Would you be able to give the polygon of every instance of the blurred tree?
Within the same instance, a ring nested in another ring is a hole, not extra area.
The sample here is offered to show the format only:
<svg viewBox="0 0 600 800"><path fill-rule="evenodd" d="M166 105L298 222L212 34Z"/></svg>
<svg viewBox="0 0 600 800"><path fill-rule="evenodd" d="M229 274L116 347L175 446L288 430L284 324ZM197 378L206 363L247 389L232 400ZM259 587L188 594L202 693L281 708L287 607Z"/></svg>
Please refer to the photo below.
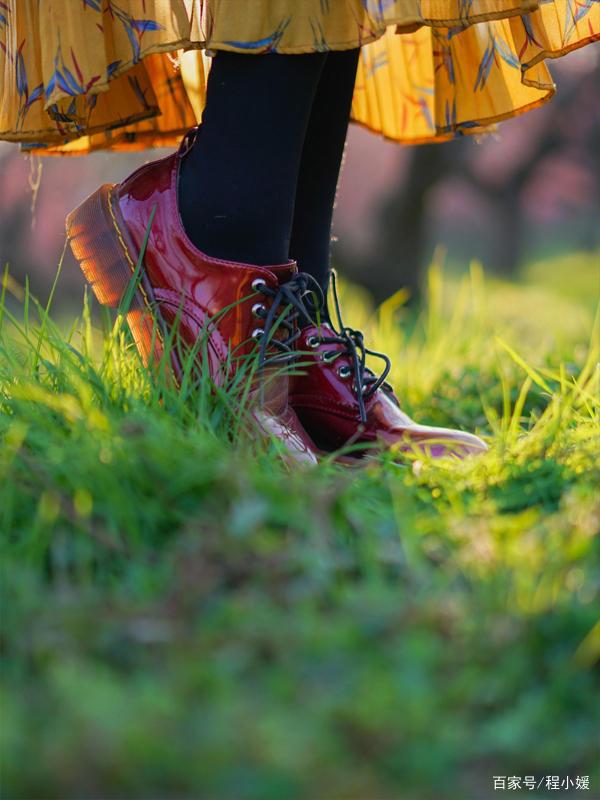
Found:
<svg viewBox="0 0 600 800"><path fill-rule="evenodd" d="M31 229L31 196L27 190L27 183L23 181L23 186L15 187L14 175L15 147L9 145L0 148L0 179L2 183L3 191L0 204L0 260L3 268L6 263L10 263L14 254L22 251L22 243L27 237ZM21 174L21 181L25 176Z"/></svg>
<svg viewBox="0 0 600 800"><path fill-rule="evenodd" d="M438 239L438 231L432 231L431 199L438 187L451 181L464 187L474 199L478 213L490 218L483 253L477 252L477 232L469 220L469 228L459 231L467 249L472 248L470 256L483 256L487 268L506 274L514 274L522 261L523 246L530 228L529 214L541 198L528 190L546 173L559 175L569 169L585 173L588 178L580 182L572 204L600 210L600 68L593 61L590 66L560 73L560 89L551 103L520 120L518 127L500 129L500 143L484 141L481 146L469 136L441 145L423 145L412 148L408 166L401 164L401 176L381 201L369 256L355 254L351 248L341 249L338 261L344 271L368 288L378 303L402 286L410 289L412 300L418 300L423 270ZM588 224L577 230L579 248L591 249L598 245L597 228L590 213ZM573 218L579 209L570 208L564 216Z"/></svg>

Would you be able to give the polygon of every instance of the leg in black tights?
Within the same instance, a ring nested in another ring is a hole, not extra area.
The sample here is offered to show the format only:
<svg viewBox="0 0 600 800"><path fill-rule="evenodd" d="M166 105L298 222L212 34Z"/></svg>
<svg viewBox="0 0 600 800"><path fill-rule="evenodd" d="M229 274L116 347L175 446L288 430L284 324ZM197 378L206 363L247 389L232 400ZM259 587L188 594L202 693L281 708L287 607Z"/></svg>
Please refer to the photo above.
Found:
<svg viewBox="0 0 600 800"><path fill-rule="evenodd" d="M195 245L209 256L242 262L267 265L285 262L288 258L299 165L314 98L327 54L317 53L302 55L247 55L219 52L214 59L209 76L206 107L200 132L195 144L183 163L179 192L180 210L185 229Z"/></svg>
<svg viewBox="0 0 600 800"><path fill-rule="evenodd" d="M189 236L199 249L212 256L249 263L264 264L280 263L291 256L325 288L327 282L333 208L348 124L359 50L301 55L243 55L221 52L215 58L210 72L206 110L198 139L183 163L179 195L181 215Z"/></svg>
<svg viewBox="0 0 600 800"><path fill-rule="evenodd" d="M314 276L326 292L330 268L331 227L337 187L347 133L358 62L359 49L329 53L318 86L307 131L300 165L290 249L290 256L298 261L299 269Z"/></svg>

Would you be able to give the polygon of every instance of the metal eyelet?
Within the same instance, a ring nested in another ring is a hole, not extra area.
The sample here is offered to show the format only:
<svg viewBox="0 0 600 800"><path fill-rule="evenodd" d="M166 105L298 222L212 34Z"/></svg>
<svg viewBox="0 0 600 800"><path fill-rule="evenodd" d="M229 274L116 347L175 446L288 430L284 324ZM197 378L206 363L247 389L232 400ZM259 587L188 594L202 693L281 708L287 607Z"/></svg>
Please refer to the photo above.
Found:
<svg viewBox="0 0 600 800"><path fill-rule="evenodd" d="M266 313L266 308L262 303L257 303L252 306L252 314L256 317L263 318L265 311Z"/></svg>
<svg viewBox="0 0 600 800"><path fill-rule="evenodd" d="M254 329L251 335L253 339L257 340L263 337L264 335L264 330L260 328L256 328L258 329Z"/></svg>
<svg viewBox="0 0 600 800"><path fill-rule="evenodd" d="M316 349L318 348L320 344L319 337L313 335L313 336L308 337L306 341L308 347L312 349Z"/></svg>
<svg viewBox="0 0 600 800"><path fill-rule="evenodd" d="M342 365L342 366L338 368L337 373L340 378L344 379L349 378L352 372L351 368L346 365Z"/></svg>
<svg viewBox="0 0 600 800"><path fill-rule="evenodd" d="M322 354L322 361L326 363L330 363L337 359L341 355L341 351L327 351Z"/></svg>
<svg viewBox="0 0 600 800"><path fill-rule="evenodd" d="M266 288L267 284L265 280L261 278L257 278L252 281L251 286L254 292L262 292Z"/></svg>

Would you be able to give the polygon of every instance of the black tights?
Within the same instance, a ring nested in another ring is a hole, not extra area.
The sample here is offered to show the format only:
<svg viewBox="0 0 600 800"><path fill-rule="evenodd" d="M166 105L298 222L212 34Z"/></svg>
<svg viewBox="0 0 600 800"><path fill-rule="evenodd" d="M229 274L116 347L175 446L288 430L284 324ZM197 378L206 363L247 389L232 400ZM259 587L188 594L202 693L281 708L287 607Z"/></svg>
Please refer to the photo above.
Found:
<svg viewBox="0 0 600 800"><path fill-rule="evenodd" d="M348 124L359 50L299 55L247 55L219 52L213 61L208 83L207 103L199 136L183 163L179 194L180 209L185 228L196 247L214 257L260 265L279 264L290 258L297 260L300 270L311 273L325 289L328 278L332 215Z"/></svg>

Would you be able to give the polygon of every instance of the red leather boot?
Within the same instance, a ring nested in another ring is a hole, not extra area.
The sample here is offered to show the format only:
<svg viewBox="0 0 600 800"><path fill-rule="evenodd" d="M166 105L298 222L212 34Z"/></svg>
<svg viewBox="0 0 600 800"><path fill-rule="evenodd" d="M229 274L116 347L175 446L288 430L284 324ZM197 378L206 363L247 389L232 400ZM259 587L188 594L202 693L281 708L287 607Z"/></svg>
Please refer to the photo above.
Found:
<svg viewBox="0 0 600 800"><path fill-rule="evenodd" d="M358 455L364 455L372 446L394 447L401 451L438 457L448 455L462 457L486 451L488 446L475 435L458 430L420 425L402 411L391 386L385 381L391 366L389 357L365 348L362 332L344 326L339 307L335 282L333 277L333 290L339 330L325 322L317 324L316 320L322 299L317 299L313 321L302 329L296 348L301 352L302 373L295 376L290 389L290 401L305 428L317 446L324 451L334 451L347 445L365 445L364 452L359 449ZM381 376L377 377L365 364L367 354L383 360L385 366ZM321 293L319 288L315 293L318 298Z"/></svg>
<svg viewBox="0 0 600 800"><path fill-rule="evenodd" d="M214 259L196 249L185 234L178 210L177 189L180 162L190 145L191 132L178 152L140 168L119 185L104 185L67 216L67 233L71 248L100 303L117 308L132 282L140 253L144 250L143 263L126 319L145 363L159 362L169 339L175 339L168 352L176 379L181 376L183 356L195 347L199 373L205 370L218 385L260 350L262 379L253 383L251 411L261 430L282 440L296 461L316 463L313 445L288 402L288 379L279 366L294 357L293 348L297 299L305 289L294 262L264 267ZM204 336L202 348L196 344Z"/></svg>

